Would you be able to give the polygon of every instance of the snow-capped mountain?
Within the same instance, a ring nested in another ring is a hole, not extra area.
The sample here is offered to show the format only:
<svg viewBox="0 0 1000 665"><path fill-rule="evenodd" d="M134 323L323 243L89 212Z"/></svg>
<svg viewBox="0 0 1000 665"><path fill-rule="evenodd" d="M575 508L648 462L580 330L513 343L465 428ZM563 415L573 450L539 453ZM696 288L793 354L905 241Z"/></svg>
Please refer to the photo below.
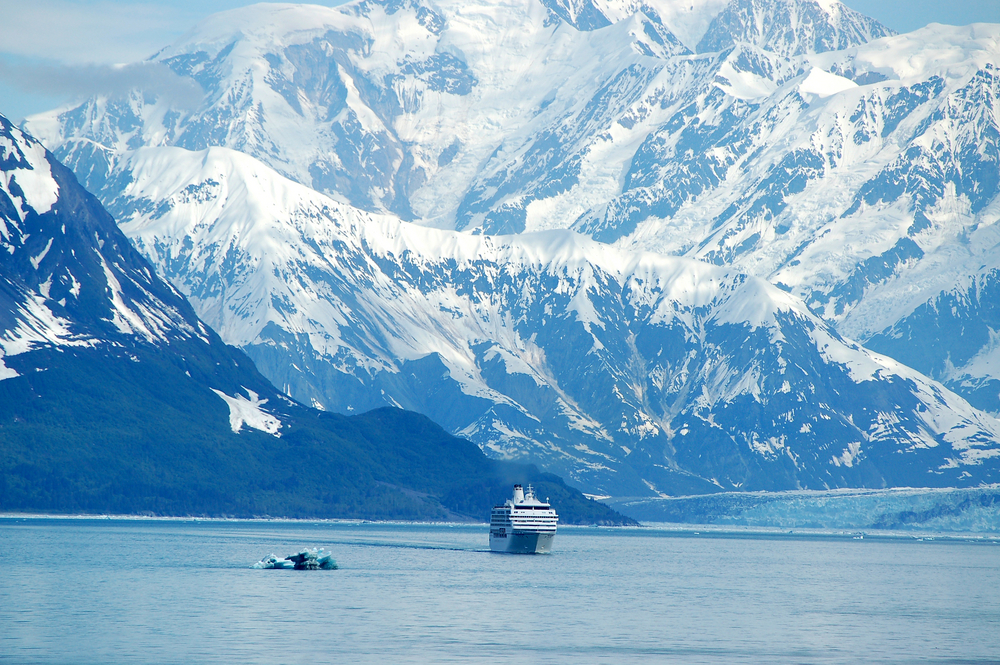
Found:
<svg viewBox="0 0 1000 665"><path fill-rule="evenodd" d="M573 186L586 162L609 157L619 171L652 128L711 86L718 68L728 71L718 49L705 56L693 55L699 40L756 45L780 34L790 42L770 57L785 62L784 50L813 52L855 46L888 31L838 3L788 0L780 7L766 7L756 0L691 3L687 12L669 2L644 4L622 1L512 0L478 3L356 2L335 9L302 5L258 5L212 16L184 39L155 55L155 60L204 86L206 97L197 109L173 108L174 101L139 92L124 100L95 99L70 111L30 122L30 127L89 177L98 177L121 152L144 145L173 145L190 149L225 146L250 154L288 177L365 209L392 212L438 226L498 225L481 217L547 199ZM476 193L504 164L510 177L539 183L529 191L506 182L500 197L485 201ZM769 25L767 35L749 35L737 22L744 19ZM778 79L802 68L801 57L768 77ZM637 114L648 115L651 102L663 108L640 123ZM552 220L548 226L567 226L571 221Z"/></svg>
<svg viewBox="0 0 1000 665"><path fill-rule="evenodd" d="M139 341L154 345L199 339L208 345L211 333L172 287L160 279L133 248L95 198L80 188L71 171L48 156L44 147L0 116L0 240L3 286L0 312L0 371L12 379L18 372L3 366L3 360L45 346L92 348L96 346L132 346Z"/></svg>
<svg viewBox="0 0 1000 665"><path fill-rule="evenodd" d="M596 489L766 486L785 487L904 482L888 462L863 481L848 452L887 419L913 435L886 434L887 440L945 442L945 425L920 425L940 387L878 355L871 361L899 379L867 381L848 371L845 385L907 391L876 401L895 415L870 421L839 386L845 370L820 351L819 334L864 357L866 352L816 320L925 370L991 411L1000 411L992 366L993 330L979 306L962 307L948 320L934 303L983 292L995 267L997 83L999 26L932 27L901 36L832 0L649 0L365 1L334 8L264 4L214 16L152 59L205 88L204 102L189 109L143 90L122 99L98 98L27 122L113 211L157 267L191 296L204 319L249 352L265 373L296 397L339 411L392 402L420 410L498 454L528 455ZM726 425L716 416L702 437L713 450L682 452L692 421L770 392L786 366L808 368L762 411L733 406ZM800 395L815 418L828 406L849 426L808 439L817 426L789 418L779 396ZM635 303L674 303L691 321L666 325L681 341L634 347L647 327L658 341L663 321ZM674 273L720 285L707 301L674 296ZM773 315L719 320L715 308L734 308L744 298ZM940 393L965 423L982 417L944 391ZM708 261L720 268L641 255L644 250ZM652 261L658 267L639 284L629 268ZM399 225L393 215L426 227L466 231L464 236ZM806 398L821 383L843 400ZM619 249L592 244L558 229L572 229ZM582 291L594 317L569 296ZM274 171L318 192L295 190ZM775 347L774 336L808 342ZM487 234L528 234L523 242ZM791 298L746 273L791 292ZM556 311L565 325L548 328ZM811 455L819 466L798 468Z"/></svg>
<svg viewBox="0 0 1000 665"><path fill-rule="evenodd" d="M34 140L0 116L0 504L5 510L187 514L270 515L430 519L481 518L515 481L533 482L560 501L560 511L570 523L624 523L630 521L567 487L558 478L524 467L487 459L475 445L451 436L419 414L384 408L355 418L326 414L300 406L275 389L240 350L228 346L196 317L188 301L156 275L93 196L81 188L71 172Z"/></svg>
<svg viewBox="0 0 1000 665"><path fill-rule="evenodd" d="M124 99L99 98L31 120L27 125L95 191L131 149L168 144L193 150L223 145L255 157L285 176L364 210L394 214L424 225L496 234L570 228L618 246L698 258L753 274L800 295L841 333L865 342L892 334L893 327L939 298L957 297L973 281L987 279L994 261L989 228L997 219L997 67L1000 62L1000 27L982 24L961 28L936 25L902 36L833 0L510 0L482 3L453 0L362 1L334 8L293 5L260 5L214 16L153 58L206 90L203 103L191 109L142 90ZM990 411L1000 412L1000 393L960 377L994 376L984 360L992 348L980 334L977 348L962 351L924 340L934 360L925 366L954 365L932 374Z"/></svg>
<svg viewBox="0 0 1000 665"><path fill-rule="evenodd" d="M191 468L226 451L251 458L262 437L273 441L290 432L294 415L307 411L276 391L241 352L225 344L199 320L183 296L155 274L94 196L83 190L70 170L58 162L42 145L0 116L0 394L0 500L7 509L90 510L202 510L214 501L210 493L198 499L198 490L187 485ZM227 499L214 507L237 508ZM239 466L215 459L218 468ZM202 473L202 483L212 474Z"/></svg>
<svg viewBox="0 0 1000 665"><path fill-rule="evenodd" d="M714 19L697 45L698 53L726 51L739 45L749 45L782 56L793 56L844 50L894 33L872 19L834 0L803 2L799 0L743 0L729 3Z"/></svg>
<svg viewBox="0 0 1000 665"><path fill-rule="evenodd" d="M431 229L355 209L286 179L246 154L222 148L199 151L164 147L136 149L120 163L105 195L123 230L228 341L245 349L265 374L297 400L348 414L388 404L419 411L497 456L537 462L597 494L637 495L736 489L967 484L991 480L1000 464L1000 424L916 372L840 337L798 299L763 281L729 269L687 259L622 251L563 229L516 236L486 236Z"/></svg>

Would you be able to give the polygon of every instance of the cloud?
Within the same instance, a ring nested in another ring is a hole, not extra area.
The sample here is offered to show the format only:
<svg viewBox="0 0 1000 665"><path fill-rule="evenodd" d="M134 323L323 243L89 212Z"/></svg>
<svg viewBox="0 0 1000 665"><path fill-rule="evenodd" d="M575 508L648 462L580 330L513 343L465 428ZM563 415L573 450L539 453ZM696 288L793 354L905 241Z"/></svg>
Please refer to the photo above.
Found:
<svg viewBox="0 0 1000 665"><path fill-rule="evenodd" d="M144 61L181 37L197 23L213 13L243 6L259 0L0 0L0 111L18 119L42 112L77 98L100 94L119 95L136 86L166 96L182 107L197 103L201 94L193 82L143 66L114 67L111 63L128 63ZM340 5L343 0L307 0L326 5Z"/></svg>
<svg viewBox="0 0 1000 665"><path fill-rule="evenodd" d="M194 79L179 76L164 64L156 62L145 62L122 65L79 65L43 64L27 62L15 63L0 58L0 79L12 86L26 92L68 97L85 98L97 95L121 97L136 89L154 94L180 108L193 109L203 100L205 92Z"/></svg>
<svg viewBox="0 0 1000 665"><path fill-rule="evenodd" d="M171 2L109 0L0 0L0 51L10 55L72 63L107 63L140 61L170 43L191 26L193 21ZM213 0L203 0L210 5Z"/></svg>

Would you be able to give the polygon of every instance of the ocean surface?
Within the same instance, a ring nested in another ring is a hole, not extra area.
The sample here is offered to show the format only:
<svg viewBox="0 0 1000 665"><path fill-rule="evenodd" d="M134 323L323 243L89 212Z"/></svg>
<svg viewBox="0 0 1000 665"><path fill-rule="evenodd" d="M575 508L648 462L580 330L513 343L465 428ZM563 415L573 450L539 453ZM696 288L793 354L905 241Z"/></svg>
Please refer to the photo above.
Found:
<svg viewBox="0 0 1000 665"><path fill-rule="evenodd" d="M0 663L158 663L640 663L1000 663L1000 537L960 538L750 530L651 528L620 529L560 527L551 555L525 556L489 553L486 525L15 518L0 518ZM267 554L285 556L307 546L331 549L341 569L333 571L254 570L249 567Z"/></svg>

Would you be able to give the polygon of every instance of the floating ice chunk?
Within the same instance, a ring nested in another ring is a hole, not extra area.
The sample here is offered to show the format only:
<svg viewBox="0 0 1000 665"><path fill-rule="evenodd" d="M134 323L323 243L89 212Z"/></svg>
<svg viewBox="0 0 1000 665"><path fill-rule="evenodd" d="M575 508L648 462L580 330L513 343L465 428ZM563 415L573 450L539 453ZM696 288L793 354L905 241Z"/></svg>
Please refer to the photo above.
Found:
<svg viewBox="0 0 1000 665"><path fill-rule="evenodd" d="M286 558L294 563L294 569L299 570L332 569L337 569L337 563L332 559L332 554L321 548L319 549L304 549L297 553Z"/></svg>
<svg viewBox="0 0 1000 665"><path fill-rule="evenodd" d="M286 559L279 559L272 553L250 567L254 569L289 569L293 568L292 562Z"/></svg>
<svg viewBox="0 0 1000 665"><path fill-rule="evenodd" d="M279 559L272 553L250 567L255 569L332 570L339 568L331 553L322 548L314 549L305 548L294 554L288 556L283 559Z"/></svg>

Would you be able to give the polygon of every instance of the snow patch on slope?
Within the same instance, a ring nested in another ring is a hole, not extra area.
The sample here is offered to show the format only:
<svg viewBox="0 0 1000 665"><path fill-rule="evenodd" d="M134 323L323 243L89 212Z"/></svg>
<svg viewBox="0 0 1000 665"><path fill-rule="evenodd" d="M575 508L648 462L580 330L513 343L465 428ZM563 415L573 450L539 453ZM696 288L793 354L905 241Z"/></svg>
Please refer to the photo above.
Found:
<svg viewBox="0 0 1000 665"><path fill-rule="evenodd" d="M617 23L640 11L646 13L657 15L677 39L693 52L714 18L728 5L730 0L626 0L594 0L594 4L612 22Z"/></svg>
<svg viewBox="0 0 1000 665"><path fill-rule="evenodd" d="M27 352L39 346L85 346L93 344L93 340L73 334L70 330L70 321L54 314L45 304L45 298L38 294L30 293L13 314L16 325L5 331L0 331L0 355L12 356Z"/></svg>
<svg viewBox="0 0 1000 665"><path fill-rule="evenodd" d="M0 186L14 201L18 201L22 218L31 208L39 215L49 212L58 199L59 188L52 175L44 146L37 142L25 140L22 131L12 127L11 132L15 139L14 141L6 137L0 137L0 159L8 160L16 150L26 162L26 168L13 168L0 173ZM18 196L11 193L11 187L15 183L23 195Z"/></svg>
<svg viewBox="0 0 1000 665"><path fill-rule="evenodd" d="M821 97L828 97L850 89L859 87L857 83L848 79L814 67L799 86L800 91L807 94L812 94Z"/></svg>
<svg viewBox="0 0 1000 665"><path fill-rule="evenodd" d="M227 405L230 410L230 425L233 433L239 433L244 425L270 434L276 437L280 437L281 421L261 408L269 400L260 398L255 391L243 387L250 399L238 394L231 397L216 389L212 389Z"/></svg>
<svg viewBox="0 0 1000 665"><path fill-rule="evenodd" d="M2 347L0 347L0 381L1 381L19 376L18 372L11 368L6 367L4 363L4 351Z"/></svg>

